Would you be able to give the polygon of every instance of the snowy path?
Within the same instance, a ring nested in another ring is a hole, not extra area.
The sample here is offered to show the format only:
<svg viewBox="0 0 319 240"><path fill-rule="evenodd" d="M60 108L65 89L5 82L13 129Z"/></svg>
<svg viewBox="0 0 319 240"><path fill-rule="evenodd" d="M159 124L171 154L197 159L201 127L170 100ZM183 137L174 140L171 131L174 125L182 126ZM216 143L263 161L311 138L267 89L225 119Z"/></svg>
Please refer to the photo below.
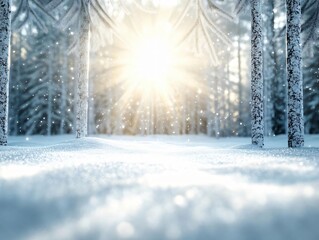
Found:
<svg viewBox="0 0 319 240"><path fill-rule="evenodd" d="M199 136L189 137L113 137L89 138L76 141L69 136L48 138L44 137L33 137L27 140L21 137L10 138L10 146L0 149L0 240L30 239L34 240L57 239L134 239L138 240L149 239L185 239L282 240L319 240L319 136L307 137L307 148L294 150L284 148L287 139L282 136L270 139L266 143L268 148L262 150L249 148L249 138L234 138L217 140Z"/></svg>

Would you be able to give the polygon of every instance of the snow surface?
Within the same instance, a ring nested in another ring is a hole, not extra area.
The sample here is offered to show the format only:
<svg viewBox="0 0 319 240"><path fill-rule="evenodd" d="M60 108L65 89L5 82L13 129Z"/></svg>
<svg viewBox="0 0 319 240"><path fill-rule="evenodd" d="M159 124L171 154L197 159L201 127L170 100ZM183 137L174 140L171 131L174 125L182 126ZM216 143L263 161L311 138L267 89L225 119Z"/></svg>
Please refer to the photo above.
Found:
<svg viewBox="0 0 319 240"><path fill-rule="evenodd" d="M0 240L25 239L39 240L54 239L138 239L196 239L273 240L286 239L319 240L319 136L306 136L306 148L298 149L287 149L287 136L281 136L265 139L265 149L250 147L250 138L227 138L218 140L202 136L163 136L141 137L98 136L77 140L70 136L43 137L39 136L9 138L9 147L0 147Z"/></svg>

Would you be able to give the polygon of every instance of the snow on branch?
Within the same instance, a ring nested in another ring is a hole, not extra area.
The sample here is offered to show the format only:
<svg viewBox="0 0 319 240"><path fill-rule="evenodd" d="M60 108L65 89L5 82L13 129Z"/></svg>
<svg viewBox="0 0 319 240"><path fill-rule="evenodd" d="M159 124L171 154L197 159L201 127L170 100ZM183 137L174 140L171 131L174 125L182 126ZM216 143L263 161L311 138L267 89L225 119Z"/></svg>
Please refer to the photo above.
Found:
<svg viewBox="0 0 319 240"><path fill-rule="evenodd" d="M306 46L311 42L317 40L318 36L319 16L319 1L311 0L313 1L305 1L305 2L302 8L303 13L306 17L306 19L302 25L302 31L305 35L305 39L304 40L303 45Z"/></svg>
<svg viewBox="0 0 319 240"><path fill-rule="evenodd" d="M196 0L194 1L188 1L177 20L173 27L175 29L184 21L186 17L188 12L192 11L191 4L195 3L193 7L195 16L193 21L194 23L178 42L179 45L184 42L193 34L195 35L196 49L199 50L199 44L201 32L204 41L204 45L208 47L209 54L212 64L216 65L218 64L218 60L215 47L213 42L212 35L218 36L218 38L227 45L231 45L231 42L228 36L220 30L220 28L214 23L209 15L210 11L214 11L221 16L233 21L233 17L222 9L213 3L212 0L204 0L204 2L201 0Z"/></svg>
<svg viewBox="0 0 319 240"><path fill-rule="evenodd" d="M58 20L58 25L56 26L60 29L65 30L72 24L77 21L78 17L79 7L76 3L75 1L72 1L71 5L67 10L63 17Z"/></svg>
<svg viewBox="0 0 319 240"><path fill-rule="evenodd" d="M157 8L155 9L147 8L147 6L144 6L145 4L144 5L141 3L135 0L133 2L133 3L138 9L146 13L152 14L156 14L158 13Z"/></svg>
<svg viewBox="0 0 319 240"><path fill-rule="evenodd" d="M31 22L36 25L40 29L45 32L48 32L47 24L54 24L56 20L44 6L36 0L21 0L19 5L18 5L17 9L13 15L12 20L12 24L13 28L18 30L22 28L27 22Z"/></svg>
<svg viewBox="0 0 319 240"><path fill-rule="evenodd" d="M249 6L250 1L248 0L238 0L235 6L235 7L234 11L236 15L238 15L244 12L247 8L247 6Z"/></svg>
<svg viewBox="0 0 319 240"><path fill-rule="evenodd" d="M218 12L220 15L228 19L229 20L233 21L234 19L234 17L219 7L215 4L214 4L212 0L207 0L208 7L210 10Z"/></svg>

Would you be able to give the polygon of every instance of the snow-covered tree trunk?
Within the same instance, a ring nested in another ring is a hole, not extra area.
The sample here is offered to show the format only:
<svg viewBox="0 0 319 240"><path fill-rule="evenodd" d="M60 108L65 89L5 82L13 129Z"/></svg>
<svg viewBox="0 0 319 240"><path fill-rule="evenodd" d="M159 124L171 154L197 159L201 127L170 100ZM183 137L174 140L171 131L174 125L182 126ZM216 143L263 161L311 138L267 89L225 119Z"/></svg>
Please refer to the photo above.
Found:
<svg viewBox="0 0 319 240"><path fill-rule="evenodd" d="M93 135L94 134L96 133L95 114L94 97L94 86L93 76L90 77L89 88L89 93L88 110L88 133Z"/></svg>
<svg viewBox="0 0 319 240"><path fill-rule="evenodd" d="M143 109L139 112L140 118L140 130L139 134L141 135L145 135L145 118L144 109Z"/></svg>
<svg viewBox="0 0 319 240"><path fill-rule="evenodd" d="M54 52L53 45L52 43L50 50L49 48L48 67L48 72L47 93L47 134L49 137L52 133L52 111L53 89L53 69L54 55L53 50Z"/></svg>
<svg viewBox="0 0 319 240"><path fill-rule="evenodd" d="M214 80L215 84L214 89L214 126L215 138L217 138L217 140L220 136L220 109L219 94L219 90L220 86L219 81L220 76L219 75L215 75L215 79ZM215 68L215 72L217 72L217 70L219 69ZM219 70L218 72L220 72Z"/></svg>
<svg viewBox="0 0 319 240"><path fill-rule="evenodd" d="M87 131L88 109L88 92L89 62L90 40L90 24L89 17L84 9L82 9L80 14L79 45L79 67L77 79L77 91L76 114L76 137L79 138L87 136Z"/></svg>
<svg viewBox="0 0 319 240"><path fill-rule="evenodd" d="M9 52L10 48L11 26L11 0L0 0L0 145L7 145L8 129L8 93L9 71Z"/></svg>
<svg viewBox="0 0 319 240"><path fill-rule="evenodd" d="M245 131L243 128L243 115L244 111L243 104L243 89L242 70L242 61L241 52L242 48L241 41L242 41L241 34L241 30L239 26L238 29L238 44L237 51L238 69L238 121L241 127L238 130L238 135L241 136L245 135Z"/></svg>
<svg viewBox="0 0 319 240"><path fill-rule="evenodd" d="M275 38L274 29L274 1L264 1L265 10L264 10L266 18L265 23L265 40L264 63L264 122L265 126L264 127L264 131L266 136L273 136L273 129L274 107L274 101L272 97L274 79L275 77L275 61L274 36Z"/></svg>
<svg viewBox="0 0 319 240"><path fill-rule="evenodd" d="M196 133L195 124L196 119L195 118L195 113L197 109L196 106L197 106L196 103L197 99L196 96L194 97L190 97L188 100L189 117L189 134L194 135Z"/></svg>
<svg viewBox="0 0 319 240"><path fill-rule="evenodd" d="M233 126L232 122L233 114L233 110L231 108L231 89L230 72L230 66L229 62L230 60L228 56L227 71L227 80L226 84L227 92L227 136L231 136L232 134Z"/></svg>
<svg viewBox="0 0 319 240"><path fill-rule="evenodd" d="M77 107L79 95L78 92L78 85L79 67L79 51L77 51L74 55L74 76L71 78L75 80L74 81L72 86L72 90L74 98L72 101L72 112L76 113L72 115L72 130L76 135L77 123L77 111L78 105ZM79 43L77 43L76 49L79 49Z"/></svg>
<svg viewBox="0 0 319 240"><path fill-rule="evenodd" d="M263 68L262 49L263 49L262 28L261 0L251 0L251 57L251 85L252 97L251 101L252 133L252 144L263 148L264 142L264 136L263 113Z"/></svg>
<svg viewBox="0 0 319 240"><path fill-rule="evenodd" d="M192 117L191 113L194 111L191 111L192 107L192 103L193 99L192 94L191 96L190 91L189 89L185 89L185 103L186 121L186 130L187 134L193 134L192 122L191 117Z"/></svg>
<svg viewBox="0 0 319 240"><path fill-rule="evenodd" d="M112 89L108 88L106 92L108 98L107 107L106 111L105 118L107 133L109 135L111 135L113 131L112 130L112 112L113 100Z"/></svg>
<svg viewBox="0 0 319 240"><path fill-rule="evenodd" d="M182 110L181 115L181 126L182 130L181 134L184 135L186 134L187 126L187 120L186 105L186 97L184 94L182 97L182 107L181 112ZM184 92L185 94L185 91Z"/></svg>
<svg viewBox="0 0 319 240"><path fill-rule="evenodd" d="M304 130L303 107L303 86L302 82L301 59L301 45L300 41L301 27L301 0L287 0L287 71L288 93L288 147L300 147L304 146Z"/></svg>
<svg viewBox="0 0 319 240"><path fill-rule="evenodd" d="M195 116L194 120L195 128L195 132L196 134L200 134L200 95L198 92L196 95L195 107L194 112L195 112L194 115Z"/></svg>
<svg viewBox="0 0 319 240"><path fill-rule="evenodd" d="M121 93L119 92L115 93L114 94L114 99L115 103L114 105L115 109L114 122L115 122L114 129L114 133L118 135L122 135L123 133L123 113L121 108L118 103L120 101ZM145 120L144 122L144 129L145 127Z"/></svg>
<svg viewBox="0 0 319 240"><path fill-rule="evenodd" d="M155 102L157 103L156 106L157 106L156 111L155 124L156 134L164 134L165 130L164 123L164 112L163 107L159 104L160 102L159 96L155 96Z"/></svg>
<svg viewBox="0 0 319 240"><path fill-rule="evenodd" d="M226 66L222 67L221 70L222 77L220 83L220 90L219 92L221 93L220 102L221 106L220 107L220 126L221 124L220 132L220 136L225 136L227 135L226 130L227 132L227 114L226 107L227 109L226 93L227 77L228 79L227 72L227 63Z"/></svg>
<svg viewBox="0 0 319 240"><path fill-rule="evenodd" d="M211 137L212 135L213 137L214 127L214 120L213 107L214 109L213 103L214 89L212 85L213 85L213 73L209 73L211 74L208 74L208 85L207 104L206 116L207 126L207 135Z"/></svg>
<svg viewBox="0 0 319 240"><path fill-rule="evenodd" d="M63 67L62 65L61 82L61 92L60 115L60 123L59 132L60 134L64 134L64 130L66 119L67 96L67 90L68 70L68 57L66 52L63 52L62 55L62 61ZM63 36L62 43L63 49L67 49L68 45L68 38L65 36Z"/></svg>
<svg viewBox="0 0 319 240"><path fill-rule="evenodd" d="M19 127L19 116L18 112L22 104L21 103L20 85L19 84L21 81L21 68L22 64L21 57L21 45L22 47L21 40L21 35L18 33L16 33L14 39L12 35L11 38L11 46L15 46L14 50L11 47L11 54L12 52L11 58L12 60L14 56L17 62L13 65L15 66L10 69L9 92L11 93L9 96L9 107L10 105L9 112L9 134L11 134L15 136L18 135ZM15 75L13 68L17 69L16 70Z"/></svg>
<svg viewBox="0 0 319 240"><path fill-rule="evenodd" d="M150 134L153 135L154 135L154 126L155 122L154 119L155 105L154 107L155 103L154 98L153 98L150 105L151 105L150 108L150 113L149 120L150 118L149 124Z"/></svg>
<svg viewBox="0 0 319 240"><path fill-rule="evenodd" d="M180 128L179 115L180 117L179 112L179 110L177 106L176 105L177 104L176 102L174 103L175 107L173 107L173 130L172 128L173 134L179 134L180 132Z"/></svg>

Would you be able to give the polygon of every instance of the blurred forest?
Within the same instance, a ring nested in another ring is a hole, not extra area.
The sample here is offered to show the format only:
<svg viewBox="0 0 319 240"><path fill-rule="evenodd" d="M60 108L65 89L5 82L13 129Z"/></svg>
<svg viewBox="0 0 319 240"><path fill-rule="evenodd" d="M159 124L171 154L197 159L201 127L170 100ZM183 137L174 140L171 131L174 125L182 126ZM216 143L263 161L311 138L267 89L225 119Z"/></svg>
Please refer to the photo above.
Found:
<svg viewBox="0 0 319 240"><path fill-rule="evenodd" d="M250 11L237 17L232 21L211 10L208 15L220 31L201 33L196 27L183 43L176 45L176 50L193 64L191 69L184 68L184 72L191 71L186 75L176 76L176 84L172 84L169 101L164 101L161 95L154 91L146 102L142 92L133 92L127 96L128 88L120 75L121 67L116 64L126 50L112 29L106 27L99 18L92 15L89 84L89 134L127 134L131 135L166 134L205 134L218 137L231 136L250 136ZM28 12L19 15L13 28L11 48L11 62L9 104L9 135L27 135L36 134L47 135L73 133L75 124L75 92L76 88L75 73L78 67L78 24L69 10L70 6L65 5L64 11L52 11L51 15L58 19L64 18L71 23L66 26L58 26L52 23L39 12L34 15L42 21L31 18L25 25L23 19ZM264 54L265 136L286 134L287 123L286 110L286 89L285 8L279 0L269 1L264 0L263 6L264 40ZM135 5L124 1L116 1L112 4L104 3L104 7L117 25L137 31L143 26L141 20L155 28L162 18L168 19L173 24L178 14L182 13L186 3L191 5L175 32L186 32L190 24L197 21L196 1L181 1L160 12L156 4L142 1ZM305 116L305 134L319 134L319 62L318 45L315 40L303 47L304 112ZM234 0L214 1L221 9L233 16ZM313 15L316 8L303 8L303 22L308 21ZM19 0L13 0L13 14L18 10ZM218 61L211 60L212 48ZM305 31L302 36L306 39L309 33ZM123 36L126 42L132 37ZM225 34L229 40L224 41Z"/></svg>

